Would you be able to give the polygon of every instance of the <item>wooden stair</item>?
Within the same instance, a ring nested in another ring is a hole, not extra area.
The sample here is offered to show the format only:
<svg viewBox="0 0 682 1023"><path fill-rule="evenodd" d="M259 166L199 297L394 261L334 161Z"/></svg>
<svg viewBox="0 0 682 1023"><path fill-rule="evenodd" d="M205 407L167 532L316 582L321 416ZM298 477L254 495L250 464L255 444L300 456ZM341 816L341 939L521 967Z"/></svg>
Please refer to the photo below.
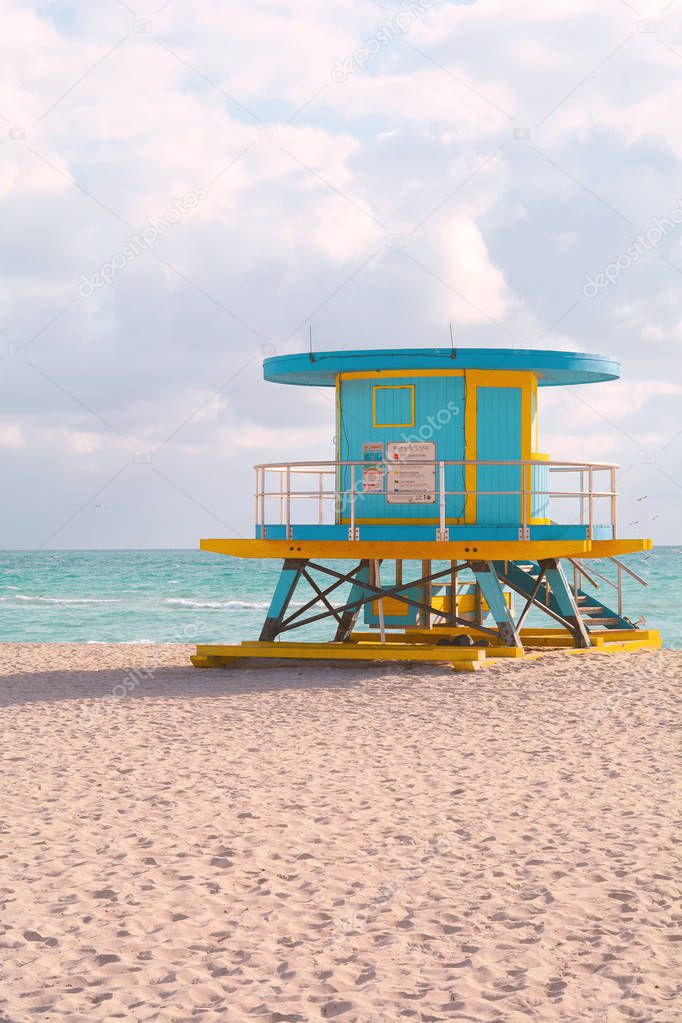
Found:
<svg viewBox="0 0 682 1023"><path fill-rule="evenodd" d="M576 596L576 601L579 613L589 633L612 630L635 629L629 622L590 594L578 588ZM535 563L528 562L524 563L517 563L517 567L526 573L530 581L529 592L537 580L539 573L539 566Z"/></svg>

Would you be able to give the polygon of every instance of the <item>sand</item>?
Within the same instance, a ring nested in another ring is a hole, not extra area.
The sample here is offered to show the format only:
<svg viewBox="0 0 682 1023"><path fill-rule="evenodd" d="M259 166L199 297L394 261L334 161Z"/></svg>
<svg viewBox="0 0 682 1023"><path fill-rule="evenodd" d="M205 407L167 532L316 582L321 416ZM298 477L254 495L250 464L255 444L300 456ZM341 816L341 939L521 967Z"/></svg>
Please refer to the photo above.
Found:
<svg viewBox="0 0 682 1023"><path fill-rule="evenodd" d="M682 1017L682 914L678 899L679 705L682 655L674 652L576 656L555 652L533 663L499 663L478 674L455 674L441 667L283 666L202 672L187 666L188 646L1 645L0 650L0 734L4 740L0 806L0 1021L309 1021L525 1021L679 1021Z"/></svg>

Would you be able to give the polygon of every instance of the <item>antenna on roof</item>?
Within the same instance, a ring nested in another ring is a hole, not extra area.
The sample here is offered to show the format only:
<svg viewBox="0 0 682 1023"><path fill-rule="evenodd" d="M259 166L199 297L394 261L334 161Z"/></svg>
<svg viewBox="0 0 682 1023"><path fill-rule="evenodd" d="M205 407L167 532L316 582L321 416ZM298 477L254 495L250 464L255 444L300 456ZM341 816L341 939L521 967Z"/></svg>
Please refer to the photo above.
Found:
<svg viewBox="0 0 682 1023"><path fill-rule="evenodd" d="M309 323L309 358L311 363L314 362L313 352L312 333L312 325L313 324Z"/></svg>
<svg viewBox="0 0 682 1023"><path fill-rule="evenodd" d="M456 349L454 345L454 341L452 324L450 321L449 328L450 333L451 351L451 358L456 358Z"/></svg>

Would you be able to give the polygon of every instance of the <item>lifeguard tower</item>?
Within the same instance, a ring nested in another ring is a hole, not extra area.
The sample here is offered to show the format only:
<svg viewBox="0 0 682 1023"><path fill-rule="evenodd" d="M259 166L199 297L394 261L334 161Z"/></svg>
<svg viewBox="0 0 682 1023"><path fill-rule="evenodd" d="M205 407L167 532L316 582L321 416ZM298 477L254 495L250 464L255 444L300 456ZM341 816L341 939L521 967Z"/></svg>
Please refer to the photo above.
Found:
<svg viewBox="0 0 682 1023"><path fill-rule="evenodd" d="M335 458L331 460L256 465L255 539L202 539L201 549L236 557L278 559L284 561L259 638L236 645L201 645L192 659L197 667L220 667L247 658L440 661L471 670L497 656L522 657L528 649L564 646L575 649L625 650L662 645L657 631L639 629L623 612L622 575L647 584L618 556L651 548L649 539L622 539L617 532L616 464L553 460L538 450L538 388L575 386L618 379L619 364L604 356L558 351L455 348L359 350L272 357L264 361L264 380L277 384L334 389L336 413ZM294 641L306 626L331 627L326 641ZM606 558L597 571L589 562ZM606 590L598 600L593 589Z"/></svg>

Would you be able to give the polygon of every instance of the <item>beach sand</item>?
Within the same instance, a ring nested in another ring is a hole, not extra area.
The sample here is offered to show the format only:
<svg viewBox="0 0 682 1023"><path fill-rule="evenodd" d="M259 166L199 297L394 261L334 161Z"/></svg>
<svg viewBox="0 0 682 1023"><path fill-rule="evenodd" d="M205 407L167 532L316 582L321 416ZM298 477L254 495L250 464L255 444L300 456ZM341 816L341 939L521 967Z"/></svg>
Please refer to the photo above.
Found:
<svg viewBox="0 0 682 1023"><path fill-rule="evenodd" d="M575 656L553 652L534 662L497 664L474 675L428 666L277 666L201 672L188 665L189 646L0 645L0 727L3 755L0 806L0 1021L316 1021L391 1023L398 1021L591 1021L679 1021L682 1017L682 914L678 903L679 707L682 655L676 652Z"/></svg>

